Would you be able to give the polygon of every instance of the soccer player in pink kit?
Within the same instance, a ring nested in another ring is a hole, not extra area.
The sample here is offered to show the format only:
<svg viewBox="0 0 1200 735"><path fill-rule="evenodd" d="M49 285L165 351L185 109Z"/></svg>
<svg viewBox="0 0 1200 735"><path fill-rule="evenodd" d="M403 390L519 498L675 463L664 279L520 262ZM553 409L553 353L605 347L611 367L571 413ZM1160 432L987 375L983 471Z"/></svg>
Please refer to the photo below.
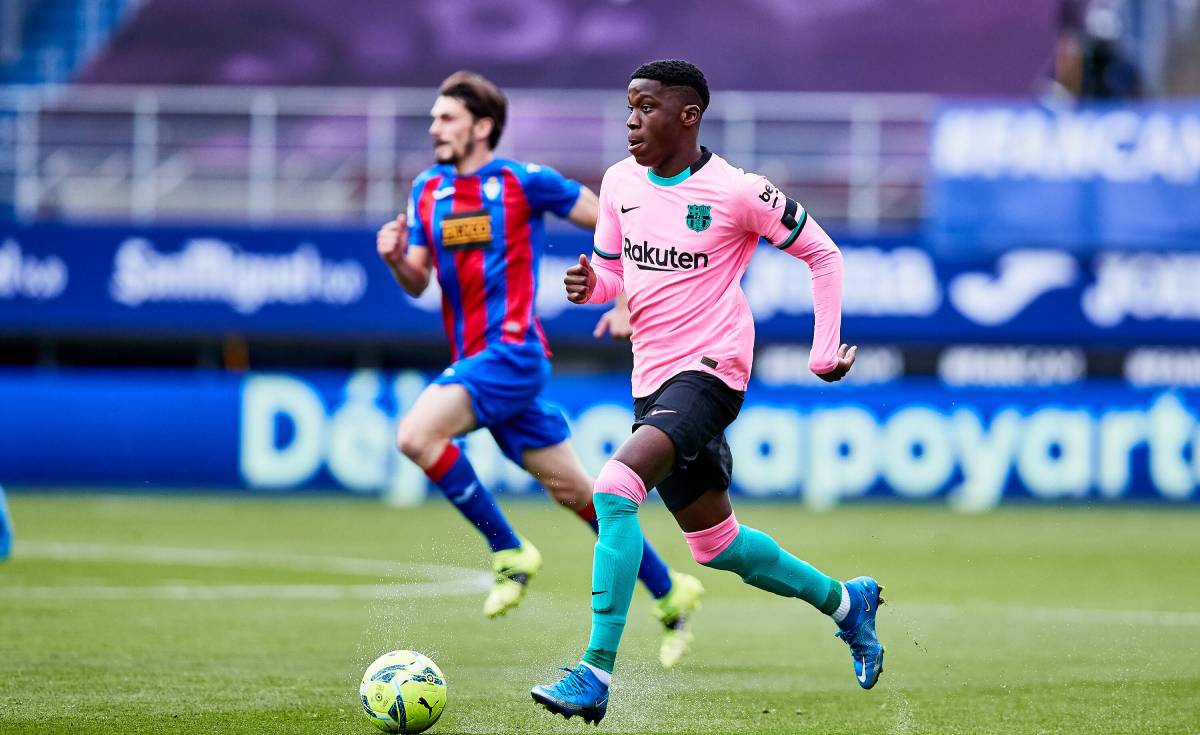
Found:
<svg viewBox="0 0 1200 735"><path fill-rule="evenodd" d="M869 576L839 582L782 549L768 534L737 523L728 494L732 461L723 433L740 411L751 368L755 325L739 282L761 238L810 266L816 319L809 368L828 383L841 379L853 365L856 348L839 345L842 262L838 247L800 205L762 177L741 171L699 144L699 126L710 95L702 72L688 62L672 60L647 63L635 71L628 86L630 157L608 168L602 183L593 259L582 256L564 278L570 302L606 303L624 289L628 297L633 350L634 432L596 477L594 497L600 528L594 554L592 635L581 662L557 683L533 687L532 698L554 712L595 722L604 717L616 654L633 590L643 542L637 512L649 488L656 487L681 528L697 563L738 574L746 583L781 596L799 598L833 618L852 653L856 677L863 688L873 687L881 671L884 651L874 632L881 587Z"/></svg>
<svg viewBox="0 0 1200 735"><path fill-rule="evenodd" d="M549 212L593 230L598 199L592 192L550 168L494 156L508 112L504 94L483 76L463 70L446 78L432 107L430 129L436 163L414 179L408 213L384 225L377 234L377 250L398 283L413 296L421 294L435 276L442 292L443 322L455 361L426 388L401 420L397 433L397 448L419 466L469 523L484 536L491 551L495 581L484 603L484 615L495 618L518 605L542 563L541 553L515 530L454 439L486 427L506 456L537 478L556 501L572 510L593 529L598 528L591 502L592 483L569 442L569 428L560 408L541 397L551 373L549 348L534 310L538 268L545 241L543 218ZM655 600L654 615L664 627L658 658L667 669L679 663L693 637L687 623L704 589L696 578L670 571L652 547L647 544L639 576ZM611 313L596 329L597 337L606 327L618 335L621 326Z"/></svg>

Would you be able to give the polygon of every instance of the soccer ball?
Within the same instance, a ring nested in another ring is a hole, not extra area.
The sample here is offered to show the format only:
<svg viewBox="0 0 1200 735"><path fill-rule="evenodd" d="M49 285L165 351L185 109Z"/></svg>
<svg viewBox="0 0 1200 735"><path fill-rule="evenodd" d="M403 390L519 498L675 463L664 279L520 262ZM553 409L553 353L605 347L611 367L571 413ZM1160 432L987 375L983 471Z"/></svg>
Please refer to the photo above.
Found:
<svg viewBox="0 0 1200 735"><path fill-rule="evenodd" d="M360 700L365 713L376 727L389 733L420 733L432 726L439 718L445 708L447 689L444 676L438 666L429 658L415 651L398 650L381 655L367 668L360 685Z"/></svg>

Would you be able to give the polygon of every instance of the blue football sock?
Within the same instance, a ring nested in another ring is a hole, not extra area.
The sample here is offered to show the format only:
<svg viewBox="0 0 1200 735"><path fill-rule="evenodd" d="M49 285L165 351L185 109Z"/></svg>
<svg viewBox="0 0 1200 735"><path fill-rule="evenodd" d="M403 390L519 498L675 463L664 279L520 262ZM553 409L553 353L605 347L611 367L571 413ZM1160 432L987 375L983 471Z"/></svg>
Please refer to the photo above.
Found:
<svg viewBox="0 0 1200 735"><path fill-rule="evenodd" d="M2 486L0 486L0 561L4 560L10 555L12 542L12 527L6 502L6 497Z"/></svg>
<svg viewBox="0 0 1200 735"><path fill-rule="evenodd" d="M481 484L467 458L455 444L449 443L441 456L426 472L429 478L470 522L485 536L492 552L519 547L520 541L488 490Z"/></svg>
<svg viewBox="0 0 1200 735"><path fill-rule="evenodd" d="M644 541L641 564L639 568L638 576L640 580L655 599L660 599L670 593L672 586L667 566L648 541Z"/></svg>

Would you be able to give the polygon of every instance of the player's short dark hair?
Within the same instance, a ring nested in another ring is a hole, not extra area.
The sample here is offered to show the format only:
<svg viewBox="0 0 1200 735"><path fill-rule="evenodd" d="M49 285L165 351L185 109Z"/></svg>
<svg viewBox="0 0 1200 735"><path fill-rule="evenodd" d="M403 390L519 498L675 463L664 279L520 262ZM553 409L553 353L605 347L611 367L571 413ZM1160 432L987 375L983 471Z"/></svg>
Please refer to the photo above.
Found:
<svg viewBox="0 0 1200 735"><path fill-rule="evenodd" d="M697 93L701 101L701 112L705 111L709 105L710 97L708 85L705 77L701 70L694 65L686 61L678 59L652 61L641 65L633 73L629 79L646 79L660 82L663 86L682 86L689 87Z"/></svg>
<svg viewBox="0 0 1200 735"><path fill-rule="evenodd" d="M504 95L497 86L478 73L462 70L452 74L443 81L438 91L439 95L453 98L462 102L475 119L490 118L493 122L493 128L488 140L489 148L493 149L497 146L505 125L507 102Z"/></svg>

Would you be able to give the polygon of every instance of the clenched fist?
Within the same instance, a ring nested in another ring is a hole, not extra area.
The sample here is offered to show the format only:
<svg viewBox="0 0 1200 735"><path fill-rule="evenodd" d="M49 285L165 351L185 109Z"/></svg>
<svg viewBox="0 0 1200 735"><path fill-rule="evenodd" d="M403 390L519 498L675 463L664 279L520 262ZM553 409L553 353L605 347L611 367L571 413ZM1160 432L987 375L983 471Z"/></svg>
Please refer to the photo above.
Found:
<svg viewBox="0 0 1200 735"><path fill-rule="evenodd" d="M408 238L406 218L406 214L399 214L394 220L387 223L380 228L377 233L377 253L385 263L391 266L397 266L404 260L408 245Z"/></svg>
<svg viewBox="0 0 1200 735"><path fill-rule="evenodd" d="M596 275L586 255L580 254L578 263L567 270L564 279L568 300L577 304L587 303L596 284Z"/></svg>
<svg viewBox="0 0 1200 735"><path fill-rule="evenodd" d="M820 379L826 382L836 382L846 375L850 370L856 358L857 346L849 346L842 344L837 353L838 361L834 368L825 373L817 374Z"/></svg>

